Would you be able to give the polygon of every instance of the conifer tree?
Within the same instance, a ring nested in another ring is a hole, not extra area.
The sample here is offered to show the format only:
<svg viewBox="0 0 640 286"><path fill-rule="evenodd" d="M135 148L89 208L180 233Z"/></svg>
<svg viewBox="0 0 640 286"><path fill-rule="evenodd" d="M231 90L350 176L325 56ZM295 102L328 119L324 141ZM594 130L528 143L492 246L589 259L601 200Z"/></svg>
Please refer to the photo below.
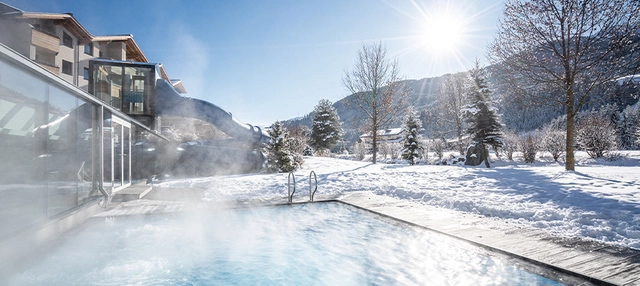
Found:
<svg viewBox="0 0 640 286"><path fill-rule="evenodd" d="M294 158L294 154L290 149L290 139L287 131L283 126L281 122L278 120L268 132L271 139L266 147L267 155L267 169L270 171L275 171L283 173L294 171L298 168L298 164Z"/></svg>
<svg viewBox="0 0 640 286"><path fill-rule="evenodd" d="M637 149L639 145L636 142L638 138L636 132L637 126L639 126L640 120L640 110L636 107L632 106L628 106L621 112L620 117L618 121L617 128L619 131L621 147L628 150L633 150Z"/></svg>
<svg viewBox="0 0 640 286"><path fill-rule="evenodd" d="M404 119L403 133L404 139L404 148L402 152L402 158L408 161L410 165L415 165L416 159L420 157L420 152L423 147L421 146L418 140L418 134L423 130L421 121L416 113L411 107L408 111L408 113Z"/></svg>
<svg viewBox="0 0 640 286"><path fill-rule="evenodd" d="M466 131L476 143L486 144L497 148L503 145L502 139L503 135L501 130L502 128L496 108L491 105L491 101L489 97L491 91L488 86L487 77L484 70L480 66L478 61L476 60L475 66L469 71L473 84L467 96L472 102L464 107L465 120L468 124L468 128Z"/></svg>
<svg viewBox="0 0 640 286"><path fill-rule="evenodd" d="M332 148L339 140L343 134L339 117L336 110L333 106L332 102L326 99L323 99L318 102L314 109L314 116L312 122L312 126L310 142L311 145L315 150L320 151Z"/></svg>

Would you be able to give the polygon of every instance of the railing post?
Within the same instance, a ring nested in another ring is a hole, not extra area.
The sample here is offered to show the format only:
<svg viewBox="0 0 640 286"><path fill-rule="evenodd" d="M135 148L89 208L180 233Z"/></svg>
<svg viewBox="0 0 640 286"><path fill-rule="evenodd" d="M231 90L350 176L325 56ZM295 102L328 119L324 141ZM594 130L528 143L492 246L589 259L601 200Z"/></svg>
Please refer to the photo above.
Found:
<svg viewBox="0 0 640 286"><path fill-rule="evenodd" d="M316 173L313 171L311 171L309 177L309 188L310 202L313 202L315 191L316 193L317 189L318 186ZM315 187L312 192L312 182L311 180L312 176L311 176L312 174L315 182Z"/></svg>

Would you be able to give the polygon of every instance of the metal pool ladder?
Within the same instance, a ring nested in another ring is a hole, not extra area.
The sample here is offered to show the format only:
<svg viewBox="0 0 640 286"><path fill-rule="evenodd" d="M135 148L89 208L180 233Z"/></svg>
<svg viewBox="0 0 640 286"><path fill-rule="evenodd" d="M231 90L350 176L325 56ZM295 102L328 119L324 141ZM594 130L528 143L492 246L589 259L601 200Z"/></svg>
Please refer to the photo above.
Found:
<svg viewBox="0 0 640 286"><path fill-rule="evenodd" d="M318 185L316 173L312 170L309 175L309 202L313 202L314 197L316 190L317 192ZM296 185L295 174L291 171L288 176L288 203L291 204L292 202L293 196L296 190ZM291 189L291 183L293 177L293 192ZM314 184L312 185L312 176L314 180Z"/></svg>
<svg viewBox="0 0 640 286"><path fill-rule="evenodd" d="M290 204L292 203L292 199L296 189L296 185L295 176L293 172L290 172L288 176L288 203ZM293 176L293 193L291 190L291 179Z"/></svg>
<svg viewBox="0 0 640 286"><path fill-rule="evenodd" d="M316 173L313 171L311 171L309 175L309 194L310 198L309 201L312 202L313 202L315 192L317 191L318 185ZM312 192L312 182L311 180L312 176L311 176L312 174L314 179L315 185L314 183L315 189L314 187Z"/></svg>

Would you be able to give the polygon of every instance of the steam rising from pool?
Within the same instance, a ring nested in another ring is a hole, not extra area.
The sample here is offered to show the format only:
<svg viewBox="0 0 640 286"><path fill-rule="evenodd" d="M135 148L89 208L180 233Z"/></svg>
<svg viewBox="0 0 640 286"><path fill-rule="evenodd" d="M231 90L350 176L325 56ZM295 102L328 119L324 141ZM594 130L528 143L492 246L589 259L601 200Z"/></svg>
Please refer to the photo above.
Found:
<svg viewBox="0 0 640 286"><path fill-rule="evenodd" d="M15 285L192 285L254 285L258 284L299 285L414 285L427 283L434 285L512 285L523 284L554 285L558 283L517 268L501 259L489 256L480 249L441 235L389 223L336 203L323 203L282 207L227 210L170 215L137 216L97 219L65 236L59 246L48 254L36 265L10 278L9 283Z"/></svg>

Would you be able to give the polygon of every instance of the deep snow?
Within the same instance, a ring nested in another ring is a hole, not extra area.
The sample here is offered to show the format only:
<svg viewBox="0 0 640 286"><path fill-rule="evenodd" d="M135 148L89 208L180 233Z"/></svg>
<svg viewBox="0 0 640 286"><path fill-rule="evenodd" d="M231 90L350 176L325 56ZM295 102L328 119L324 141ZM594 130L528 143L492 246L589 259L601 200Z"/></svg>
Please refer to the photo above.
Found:
<svg viewBox="0 0 640 286"><path fill-rule="evenodd" d="M565 171L563 163L554 162L547 156L539 159L538 163L526 164L516 154L513 161L497 159L492 153L492 168L444 165L373 164L366 162L320 157L305 157L305 165L296 174L300 196L308 195L308 175L312 169L318 176L318 193L331 194L365 191L415 202L448 211L465 212L497 219L519 226L537 227L559 236L577 236L628 247L640 249L640 151L621 151L622 157L614 161L589 159L586 153L576 152L576 172ZM204 187L207 200L224 200L285 198L287 194L287 174L252 174L243 175L173 179L160 183L159 187Z"/></svg>

